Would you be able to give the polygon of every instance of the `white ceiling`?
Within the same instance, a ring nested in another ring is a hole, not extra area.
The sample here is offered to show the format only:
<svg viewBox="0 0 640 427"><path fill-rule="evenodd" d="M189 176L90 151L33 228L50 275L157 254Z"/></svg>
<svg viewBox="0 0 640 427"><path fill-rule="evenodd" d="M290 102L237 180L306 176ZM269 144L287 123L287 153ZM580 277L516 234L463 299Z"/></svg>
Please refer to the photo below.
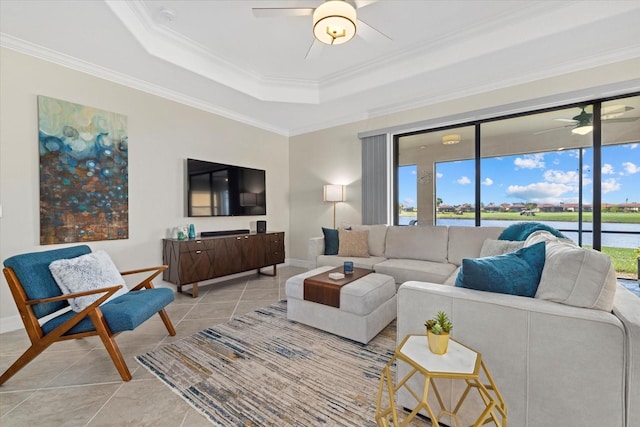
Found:
<svg viewBox="0 0 640 427"><path fill-rule="evenodd" d="M284 135L294 135L368 118L593 67L640 57L640 1L484 1L356 0L358 18L390 38L361 26L357 36L345 45L314 47L312 58L304 59L313 41L311 16L255 17L252 7L317 7L322 1L276 0L174 0L122 1L0 0L0 45L8 47ZM165 9L175 12L173 19L167 19Z"/></svg>

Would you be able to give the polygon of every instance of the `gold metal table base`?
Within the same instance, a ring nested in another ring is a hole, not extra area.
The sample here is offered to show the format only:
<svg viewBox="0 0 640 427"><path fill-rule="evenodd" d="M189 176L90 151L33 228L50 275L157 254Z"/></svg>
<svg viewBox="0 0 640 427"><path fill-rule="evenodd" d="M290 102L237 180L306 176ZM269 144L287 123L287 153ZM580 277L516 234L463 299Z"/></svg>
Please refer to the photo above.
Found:
<svg viewBox="0 0 640 427"><path fill-rule="evenodd" d="M481 358L480 354L476 352L477 356L477 366L470 373L450 372L433 372L422 366L401 352L402 348L408 337L398 346L394 355L383 369L379 384L375 418L378 427L402 427L407 426L421 410L425 410L432 421L433 426L438 427L440 419L444 416L450 416L456 427L460 427L458 412L472 389L476 389L484 402L485 408L472 427L478 427L492 422L498 427L507 427L506 405L493 379ZM459 398L453 410L447 410L435 381L436 378L465 380L466 388ZM409 415L400 421L396 405L395 395L404 386L415 399L417 404ZM394 385L390 366L400 361L409 364L413 369L400 381ZM418 372L425 377L422 393L418 395L408 384L409 379ZM440 408L437 415L428 403L429 389L432 389ZM384 406L384 398L385 390L388 396L389 406ZM481 372L486 377L488 384L484 384L480 378ZM425 342L425 351L429 351L427 347Z"/></svg>

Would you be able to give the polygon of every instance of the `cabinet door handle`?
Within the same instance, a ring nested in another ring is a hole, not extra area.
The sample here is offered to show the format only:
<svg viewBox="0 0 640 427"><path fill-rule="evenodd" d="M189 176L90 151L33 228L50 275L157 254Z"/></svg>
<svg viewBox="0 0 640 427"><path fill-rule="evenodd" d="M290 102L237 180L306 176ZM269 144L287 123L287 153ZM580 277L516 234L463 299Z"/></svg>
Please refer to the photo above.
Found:
<svg viewBox="0 0 640 427"><path fill-rule="evenodd" d="M248 236L244 236L245 239L248 239L250 237Z"/></svg>
<svg viewBox="0 0 640 427"><path fill-rule="evenodd" d="M203 252L201 250L197 250L196 253L196 254L200 254Z"/></svg>
<svg viewBox="0 0 640 427"><path fill-rule="evenodd" d="M241 240L241 237L238 237L235 239L240 240Z"/></svg>
<svg viewBox="0 0 640 427"><path fill-rule="evenodd" d="M198 240L194 243L199 244L203 243L202 242L201 240Z"/></svg>

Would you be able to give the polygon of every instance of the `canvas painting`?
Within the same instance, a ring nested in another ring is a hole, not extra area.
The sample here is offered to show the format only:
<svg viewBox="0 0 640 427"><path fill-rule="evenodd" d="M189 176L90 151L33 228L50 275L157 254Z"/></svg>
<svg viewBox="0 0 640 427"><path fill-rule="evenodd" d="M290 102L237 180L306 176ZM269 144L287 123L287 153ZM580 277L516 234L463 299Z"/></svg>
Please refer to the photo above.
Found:
<svg viewBox="0 0 640 427"><path fill-rule="evenodd" d="M40 180L40 245L107 240L128 239L128 149L127 116L43 96L38 96Z"/></svg>

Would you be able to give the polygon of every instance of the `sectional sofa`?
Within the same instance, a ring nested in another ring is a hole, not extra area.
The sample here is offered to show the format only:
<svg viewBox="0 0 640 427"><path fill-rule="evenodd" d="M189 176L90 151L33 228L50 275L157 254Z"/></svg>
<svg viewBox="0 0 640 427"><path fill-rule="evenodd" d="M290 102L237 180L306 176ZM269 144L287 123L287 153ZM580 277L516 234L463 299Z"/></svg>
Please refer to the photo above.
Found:
<svg viewBox="0 0 640 427"><path fill-rule="evenodd" d="M605 425L609 427L640 427L640 299L615 282L615 272L608 257L597 252L583 249L544 233L536 233L524 242L496 242L502 228L477 227L395 226L374 225L370 226L352 226L352 231L366 231L368 256L324 255L324 237L309 240L309 260L311 266L338 265L349 259L357 266L373 268L377 272L393 276L398 284L398 343L406 334L424 334L423 322L440 310L448 312L454 325L451 337L480 352L507 404L509 425L527 427ZM546 258L536 298L481 291L453 286L463 259L498 254L541 242L545 242ZM463 424L469 425L475 420L482 406L478 396L471 396L460 411ZM448 381L438 385L450 409L461 391L461 383ZM398 393L398 403L408 408L415 407L415 399L404 390ZM408 366L398 363L398 377L402 378L408 371ZM442 422L453 426L453 421L445 417ZM421 385L414 381L412 389L419 390Z"/></svg>

